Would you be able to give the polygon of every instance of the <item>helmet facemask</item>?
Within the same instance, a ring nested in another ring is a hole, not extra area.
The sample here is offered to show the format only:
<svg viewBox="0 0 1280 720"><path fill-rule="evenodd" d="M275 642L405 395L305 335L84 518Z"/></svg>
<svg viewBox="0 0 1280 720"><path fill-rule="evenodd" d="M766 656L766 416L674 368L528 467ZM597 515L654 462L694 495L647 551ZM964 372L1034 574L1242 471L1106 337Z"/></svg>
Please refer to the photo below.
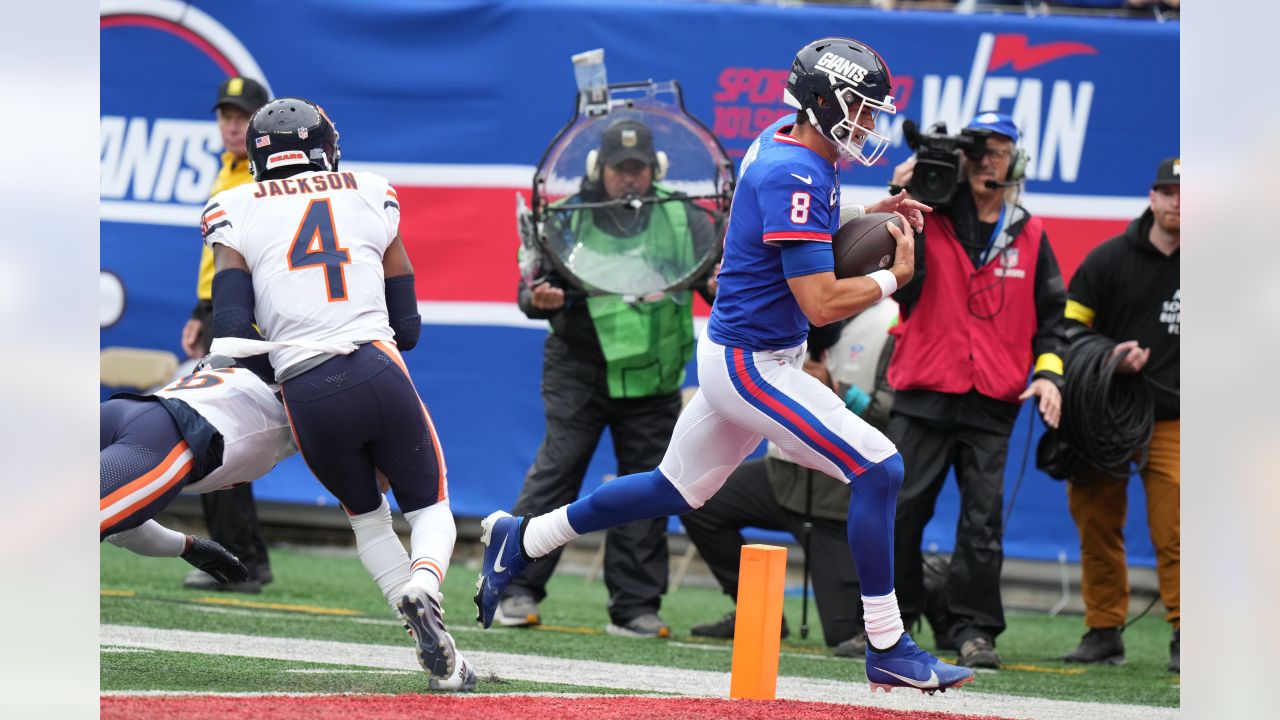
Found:
<svg viewBox="0 0 1280 720"><path fill-rule="evenodd" d="M839 156L869 166L874 164L887 149L890 138L876 130L874 124L880 112L897 113L891 95L892 81L888 68L878 54L866 45L848 38L828 37L811 42L797 53L783 96L784 103L803 112L803 116L833 147ZM873 126L862 128L857 122L865 110Z"/></svg>
<svg viewBox="0 0 1280 720"><path fill-rule="evenodd" d="M847 86L835 85L833 94L839 110L839 120L829 126L820 123L812 109L807 111L810 121L836 149L842 158L859 162L866 166L873 166L888 148L891 138L876 131L876 122L881 111L896 114L892 96L886 96L883 101L876 101ZM871 128L865 128L857 123L865 108L870 112ZM867 141L872 141L871 149L867 150Z"/></svg>

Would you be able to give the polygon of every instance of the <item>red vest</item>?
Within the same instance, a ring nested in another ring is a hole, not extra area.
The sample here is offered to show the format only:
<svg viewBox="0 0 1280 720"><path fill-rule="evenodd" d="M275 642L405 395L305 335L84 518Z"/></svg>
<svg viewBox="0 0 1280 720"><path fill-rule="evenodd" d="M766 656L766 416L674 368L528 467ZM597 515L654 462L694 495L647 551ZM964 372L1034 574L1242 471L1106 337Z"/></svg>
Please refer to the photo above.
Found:
<svg viewBox="0 0 1280 720"><path fill-rule="evenodd" d="M923 290L908 319L895 326L896 344L888 374L889 383L897 390L925 390L963 395L975 387L983 396L1014 403L1026 386L1033 359L1032 342L1036 332L1035 277L1043 226L1037 218L1030 218L1005 252L975 271L948 218L935 214L926 216L925 261L926 271Z"/></svg>

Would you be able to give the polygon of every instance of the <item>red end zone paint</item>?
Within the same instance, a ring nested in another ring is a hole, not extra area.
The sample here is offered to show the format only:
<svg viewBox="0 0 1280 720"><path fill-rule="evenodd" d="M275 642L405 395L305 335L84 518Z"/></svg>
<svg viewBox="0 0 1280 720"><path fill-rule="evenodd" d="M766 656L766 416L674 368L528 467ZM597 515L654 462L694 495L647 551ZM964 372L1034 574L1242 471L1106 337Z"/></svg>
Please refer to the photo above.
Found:
<svg viewBox="0 0 1280 720"><path fill-rule="evenodd" d="M113 696L101 698L101 720L224 720L241 717L259 720L312 720L316 718L351 717L363 720L398 720L402 718L520 720L537 717L571 720L648 720L655 717L670 720L709 720L717 717L738 720L816 720L820 719L873 720L996 720L990 716L960 715L942 712L915 712L888 710L874 707L798 701L759 701L692 698L668 699L618 696L574 698L510 695L471 696L441 695L326 695L305 697L149 696Z"/></svg>

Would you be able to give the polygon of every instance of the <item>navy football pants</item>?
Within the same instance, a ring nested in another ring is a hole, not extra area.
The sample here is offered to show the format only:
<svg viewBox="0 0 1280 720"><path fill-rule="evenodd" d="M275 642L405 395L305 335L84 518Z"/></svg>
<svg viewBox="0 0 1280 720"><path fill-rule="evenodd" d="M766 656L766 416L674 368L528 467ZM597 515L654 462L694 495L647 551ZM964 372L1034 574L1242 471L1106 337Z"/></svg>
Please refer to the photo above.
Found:
<svg viewBox="0 0 1280 720"><path fill-rule="evenodd" d="M363 514L374 510L382 503L376 474L379 470L387 479L402 513L417 510L448 498L444 460L431 420L410 379L397 349L390 343L377 341L362 345L353 354L336 357L282 384L283 399L299 450L315 477L340 501L349 514Z"/></svg>
<svg viewBox="0 0 1280 720"><path fill-rule="evenodd" d="M100 541L109 535L140 526L169 504L187 482L193 467L193 454L172 416L159 402L114 398L100 404Z"/></svg>

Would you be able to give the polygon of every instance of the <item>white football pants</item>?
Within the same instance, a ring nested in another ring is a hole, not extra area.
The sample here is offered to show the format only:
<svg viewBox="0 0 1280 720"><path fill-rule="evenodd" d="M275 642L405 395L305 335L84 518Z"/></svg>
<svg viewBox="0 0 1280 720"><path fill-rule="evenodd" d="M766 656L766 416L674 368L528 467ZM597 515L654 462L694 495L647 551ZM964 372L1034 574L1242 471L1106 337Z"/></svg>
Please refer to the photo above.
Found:
<svg viewBox="0 0 1280 720"><path fill-rule="evenodd" d="M697 348L699 390L680 415L669 446L659 468L695 509L717 492L732 471L766 438L776 443L789 460L848 482L867 468L893 455L897 449L884 435L850 411L829 387L802 370L805 345L779 351L753 352L717 344L704 331Z"/></svg>

